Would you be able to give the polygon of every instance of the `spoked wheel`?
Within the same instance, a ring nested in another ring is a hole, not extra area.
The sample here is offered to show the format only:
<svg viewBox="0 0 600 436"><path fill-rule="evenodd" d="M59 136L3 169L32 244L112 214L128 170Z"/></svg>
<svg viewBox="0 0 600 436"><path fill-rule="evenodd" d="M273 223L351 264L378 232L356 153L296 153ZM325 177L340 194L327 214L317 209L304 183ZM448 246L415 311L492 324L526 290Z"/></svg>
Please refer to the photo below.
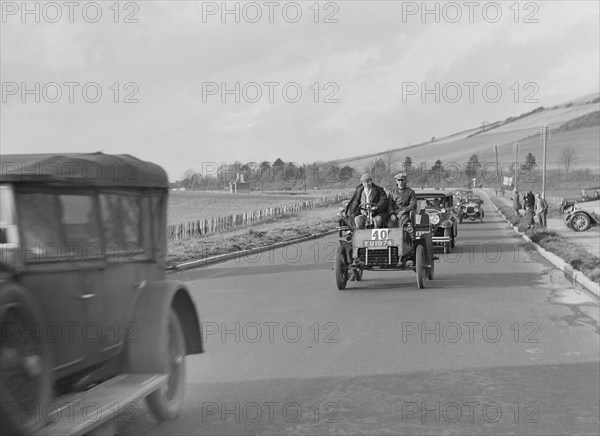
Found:
<svg viewBox="0 0 600 436"><path fill-rule="evenodd" d="M570 222L571 228L577 232L580 232L588 230L591 224L589 217L583 213L576 213L572 218Z"/></svg>
<svg viewBox="0 0 600 436"><path fill-rule="evenodd" d="M30 411L44 410L51 399L52 391L51 362L51 353L50 344L39 335L39 329L43 322L41 309L31 294L25 289L12 283L3 288L1 295L0 319L1 325L0 364L2 400L3 408L5 403L16 405L18 411L10 416L3 416L0 425L3 434L31 434L45 425L44 419L40 419L40 415Z"/></svg>
<svg viewBox="0 0 600 436"><path fill-rule="evenodd" d="M422 245L418 245L416 249L415 259L416 275L418 288L420 289L424 288L424 284L425 268L424 269L425 261L425 257L424 248Z"/></svg>
<svg viewBox="0 0 600 436"><path fill-rule="evenodd" d="M182 327L177 314L174 309L171 309L168 322L168 329L167 350L156 350L157 353L167 353L169 365L169 376L166 383L160 388L152 393L146 398L150 409L153 414L159 421L170 420L174 419L179 413L182 404L185 391L185 375L186 371L185 358L186 351L185 346L185 339Z"/></svg>
<svg viewBox="0 0 600 436"><path fill-rule="evenodd" d="M344 248L340 246L336 252L334 267L335 276L337 288L341 290L345 289L348 279L348 268L346 264Z"/></svg>
<svg viewBox="0 0 600 436"><path fill-rule="evenodd" d="M434 279L435 269L435 261L432 259L431 265L428 273L427 277L429 280L433 280Z"/></svg>

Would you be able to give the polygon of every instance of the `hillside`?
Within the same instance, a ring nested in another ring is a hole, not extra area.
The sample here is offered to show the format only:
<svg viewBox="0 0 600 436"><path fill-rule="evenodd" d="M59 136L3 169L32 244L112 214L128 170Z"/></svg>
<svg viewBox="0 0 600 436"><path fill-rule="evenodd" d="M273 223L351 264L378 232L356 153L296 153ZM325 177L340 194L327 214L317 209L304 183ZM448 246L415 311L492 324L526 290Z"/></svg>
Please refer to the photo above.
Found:
<svg viewBox="0 0 600 436"><path fill-rule="evenodd" d="M477 154L481 163L494 162L493 146L497 144L500 164L502 168L508 168L514 161L513 143L520 142L519 161L523 162L527 152L536 156L539 165L542 160L542 145L540 135L540 127L545 124L549 126L551 131L548 147L547 165L549 169L561 167L561 150L568 146L575 148L576 153L572 168L589 168L596 173L600 171L600 127L598 123L598 116L593 113L600 111L600 99L597 93L548 108L539 108L534 111L493 123L484 130L480 127L475 128L422 144L365 155L346 158L333 161L340 166L350 166L361 172L372 165L374 161L380 158L386 162L391 161L395 167L399 168L406 157L410 156L414 165L425 165L429 169L438 158L446 165L453 162L463 165L473 153Z"/></svg>

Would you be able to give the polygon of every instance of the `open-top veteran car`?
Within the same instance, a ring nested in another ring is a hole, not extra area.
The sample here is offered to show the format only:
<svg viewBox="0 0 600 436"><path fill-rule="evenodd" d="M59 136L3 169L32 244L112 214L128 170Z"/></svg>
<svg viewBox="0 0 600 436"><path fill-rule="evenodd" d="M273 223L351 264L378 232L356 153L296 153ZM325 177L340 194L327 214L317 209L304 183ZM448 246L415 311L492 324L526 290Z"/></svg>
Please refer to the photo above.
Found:
<svg viewBox="0 0 600 436"><path fill-rule="evenodd" d="M416 280L418 288L424 288L425 276L430 280L434 278L434 254L428 215L423 210L419 213L411 212L408 221L400 228L374 228L374 224L371 209L375 204L367 203L360 206L367 214L367 223L365 229L356 229L352 221L343 210L339 212L339 224L338 231L340 238L340 245L337 250L334 262L335 281L339 290L345 289L348 281L361 281L363 276L363 271L380 271L407 270L416 272Z"/></svg>
<svg viewBox="0 0 600 436"><path fill-rule="evenodd" d="M83 434L91 432L113 433L117 414L131 412L126 405L145 397L151 411L158 420L174 419L182 405L185 382L185 355L203 352L199 319L189 292L181 282L165 280L166 229L168 182L166 174L159 166L125 155L114 156L97 153L57 155L7 155L1 157L0 189L1 199L0 238L0 304L1 342L0 346L2 434Z"/></svg>
<svg viewBox="0 0 600 436"><path fill-rule="evenodd" d="M443 191L423 191L421 192L416 192L417 202L417 210L423 210L428 214L432 237L434 246L443 246L444 253L448 253L454 248L458 230L457 218L454 212L453 203L453 194Z"/></svg>
<svg viewBox="0 0 600 436"><path fill-rule="evenodd" d="M464 219L468 219L472 221L479 220L482 224L484 216L484 212L482 207L483 201L479 195L469 195L462 203L460 208L458 214L459 223L462 223Z"/></svg>

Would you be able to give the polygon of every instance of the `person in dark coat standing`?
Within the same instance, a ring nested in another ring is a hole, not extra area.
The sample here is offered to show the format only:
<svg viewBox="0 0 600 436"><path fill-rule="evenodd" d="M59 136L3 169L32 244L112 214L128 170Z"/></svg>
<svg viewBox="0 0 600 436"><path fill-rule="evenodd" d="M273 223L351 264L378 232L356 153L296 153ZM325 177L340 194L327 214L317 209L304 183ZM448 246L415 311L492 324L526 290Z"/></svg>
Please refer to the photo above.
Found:
<svg viewBox="0 0 600 436"><path fill-rule="evenodd" d="M526 212L526 219L529 229L534 228L535 224L534 218L535 210L535 196L531 190L524 195L524 200Z"/></svg>
<svg viewBox="0 0 600 436"><path fill-rule="evenodd" d="M519 197L519 194L516 188L513 193L513 197L510 198L513 202L513 209L515 214L515 218L517 218L520 216L520 212L519 212L522 208Z"/></svg>
<svg viewBox="0 0 600 436"><path fill-rule="evenodd" d="M538 191L536 194L537 206L535 211L537 219L541 229L547 229L547 215L548 205L545 199L541 197L541 195Z"/></svg>
<svg viewBox="0 0 600 436"><path fill-rule="evenodd" d="M346 209L346 214L358 229L365 229L368 214L367 211L359 209L361 204L372 203L376 205L371 207L375 228L383 228L387 223L387 213L388 199L384 188L374 184L372 178L369 174L363 174L360 179L361 183L357 188Z"/></svg>

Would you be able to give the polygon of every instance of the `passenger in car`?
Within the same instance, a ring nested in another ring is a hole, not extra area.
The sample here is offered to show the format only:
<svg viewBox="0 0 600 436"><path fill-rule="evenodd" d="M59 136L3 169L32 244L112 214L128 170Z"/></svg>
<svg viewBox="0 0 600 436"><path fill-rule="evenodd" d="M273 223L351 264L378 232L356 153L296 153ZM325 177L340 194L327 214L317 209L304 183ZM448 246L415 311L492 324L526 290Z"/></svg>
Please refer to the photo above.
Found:
<svg viewBox="0 0 600 436"><path fill-rule="evenodd" d="M415 191L407 186L407 173L399 173L393 177L397 183L397 189L396 189L390 193L390 198L388 207L389 227L402 227L405 223L409 221L410 212L417 210L417 200Z"/></svg>

